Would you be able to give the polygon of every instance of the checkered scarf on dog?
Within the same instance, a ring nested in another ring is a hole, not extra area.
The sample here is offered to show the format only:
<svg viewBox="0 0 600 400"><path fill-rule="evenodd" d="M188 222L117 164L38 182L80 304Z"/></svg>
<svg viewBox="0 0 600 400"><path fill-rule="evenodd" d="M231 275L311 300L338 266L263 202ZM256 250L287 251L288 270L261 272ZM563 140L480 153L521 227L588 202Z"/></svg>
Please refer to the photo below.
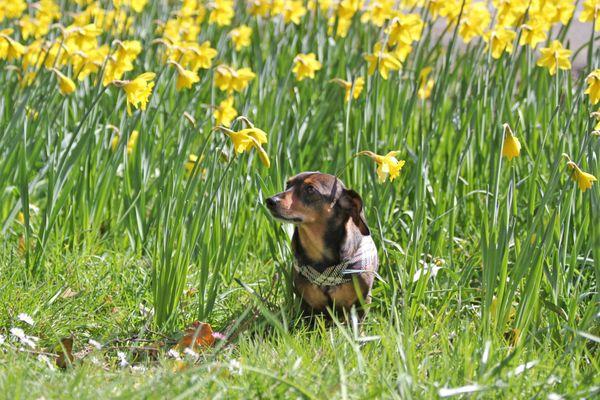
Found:
<svg viewBox="0 0 600 400"><path fill-rule="evenodd" d="M321 272L309 265L300 266L294 263L295 270L310 282L318 286L335 286L350 282L352 281L352 275L366 272L377 273L373 270L368 270L369 267L373 267L377 262L377 250L371 236L361 238L361 244L352 257L341 262L341 263L328 267Z"/></svg>

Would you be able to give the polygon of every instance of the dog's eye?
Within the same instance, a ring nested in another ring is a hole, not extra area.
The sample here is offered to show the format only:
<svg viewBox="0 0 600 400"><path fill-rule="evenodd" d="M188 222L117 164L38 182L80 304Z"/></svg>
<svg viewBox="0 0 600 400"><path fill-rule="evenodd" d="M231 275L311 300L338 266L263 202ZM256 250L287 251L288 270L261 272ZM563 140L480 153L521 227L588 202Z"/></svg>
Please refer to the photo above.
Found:
<svg viewBox="0 0 600 400"><path fill-rule="evenodd" d="M306 186L305 189L306 193L310 195L316 194L317 191L316 190L313 186Z"/></svg>

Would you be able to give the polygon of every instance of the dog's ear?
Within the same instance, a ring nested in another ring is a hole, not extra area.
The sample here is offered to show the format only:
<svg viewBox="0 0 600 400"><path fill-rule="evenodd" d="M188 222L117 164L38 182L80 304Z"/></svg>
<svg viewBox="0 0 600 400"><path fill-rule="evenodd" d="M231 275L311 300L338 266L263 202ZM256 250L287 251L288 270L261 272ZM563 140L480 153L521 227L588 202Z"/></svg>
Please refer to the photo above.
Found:
<svg viewBox="0 0 600 400"><path fill-rule="evenodd" d="M370 231L367 225L363 209L363 202L359 194L353 190L348 189L344 189L340 197L339 202L340 205L344 210L348 211L355 224L359 229L362 234L366 236L370 235Z"/></svg>

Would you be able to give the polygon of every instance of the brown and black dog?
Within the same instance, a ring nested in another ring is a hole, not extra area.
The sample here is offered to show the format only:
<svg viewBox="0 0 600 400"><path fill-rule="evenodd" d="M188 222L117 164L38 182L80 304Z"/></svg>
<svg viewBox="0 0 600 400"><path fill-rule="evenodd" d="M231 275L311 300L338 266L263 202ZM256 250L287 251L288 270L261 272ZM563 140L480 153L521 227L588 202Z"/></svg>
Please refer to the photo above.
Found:
<svg viewBox="0 0 600 400"><path fill-rule="evenodd" d="M360 308L361 303L371 303L371 289L378 266L377 252L364 216L362 199L355 191L347 189L341 181L335 176L318 172L303 172L288 180L284 191L267 199L266 204L271 213L275 218L295 224L292 246L296 261L293 274L294 287L303 300L304 307L310 311L324 312L328 309L347 311L355 305Z"/></svg>

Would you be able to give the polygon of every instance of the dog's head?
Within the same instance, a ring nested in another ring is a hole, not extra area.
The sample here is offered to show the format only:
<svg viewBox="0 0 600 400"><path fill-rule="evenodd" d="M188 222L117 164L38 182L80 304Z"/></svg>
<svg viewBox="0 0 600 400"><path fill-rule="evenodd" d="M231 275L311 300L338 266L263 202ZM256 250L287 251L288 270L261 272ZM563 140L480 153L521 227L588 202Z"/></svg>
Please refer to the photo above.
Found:
<svg viewBox="0 0 600 400"><path fill-rule="evenodd" d="M347 189L342 182L335 176L318 172L303 172L291 178L287 181L285 190L267 199L266 204L272 215L278 219L300 225L305 224L315 224L334 225L345 224L350 217L363 235L370 234L364 215L362 198L355 191Z"/></svg>

